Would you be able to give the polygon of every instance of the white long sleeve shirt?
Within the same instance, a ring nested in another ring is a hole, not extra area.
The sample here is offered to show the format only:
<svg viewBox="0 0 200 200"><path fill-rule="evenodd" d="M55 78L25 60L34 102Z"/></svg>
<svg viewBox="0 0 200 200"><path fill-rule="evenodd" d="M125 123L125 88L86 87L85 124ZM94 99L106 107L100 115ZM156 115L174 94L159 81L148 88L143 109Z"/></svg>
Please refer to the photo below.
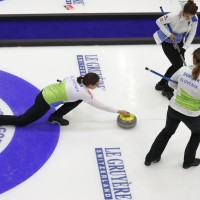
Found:
<svg viewBox="0 0 200 200"><path fill-rule="evenodd" d="M195 117L200 115L200 75L197 80L193 80L192 77L192 71L194 67L195 66L187 66L181 68L176 72L175 72L171 78L173 80L179 83L177 84L170 81L169 80L168 84L171 88L175 89L174 94L174 95L170 101L169 105L175 110L183 114L188 116Z"/></svg>
<svg viewBox="0 0 200 200"><path fill-rule="evenodd" d="M118 112L118 110L109 106L105 105L101 103L95 99L94 98L91 92L87 87L82 84L77 83L77 78L73 76L70 76L65 78L62 82L53 84L46 87L42 90L42 93L45 100L51 107L57 107L57 106L66 102L74 102L80 100L82 100L90 105L99 109L102 110L109 112L116 113Z"/></svg>
<svg viewBox="0 0 200 200"><path fill-rule="evenodd" d="M156 20L156 24L157 24L161 31L161 33L165 33L163 35L158 32L154 33L154 38L157 44L159 44L161 43L168 38L171 34L170 30L168 29L167 24L169 24L171 28L173 33L178 34L183 34L183 40L184 44L183 48L186 49L187 49L192 42L196 34L196 32L198 24L198 18L196 14L193 18L194 19L188 20L186 20L183 16L182 12L178 12L174 13L170 13L165 15L161 17Z"/></svg>

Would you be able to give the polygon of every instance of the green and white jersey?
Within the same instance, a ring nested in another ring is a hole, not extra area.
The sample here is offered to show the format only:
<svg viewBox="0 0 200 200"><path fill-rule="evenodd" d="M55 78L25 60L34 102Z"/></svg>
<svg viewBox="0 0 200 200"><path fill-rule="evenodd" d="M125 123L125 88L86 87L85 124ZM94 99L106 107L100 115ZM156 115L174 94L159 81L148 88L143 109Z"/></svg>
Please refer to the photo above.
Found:
<svg viewBox="0 0 200 200"><path fill-rule="evenodd" d="M169 104L173 109L185 115L195 117L200 115L200 75L197 80L193 80L192 77L192 71L194 67L195 66L186 66L188 67L183 67L178 70L171 78L173 80L178 82L178 84L173 83L169 81L168 85L174 89L175 89L175 93Z"/></svg>
<svg viewBox="0 0 200 200"><path fill-rule="evenodd" d="M46 102L52 107L57 107L58 105L63 104L66 102L74 102L80 100L82 100L87 103L101 110L107 111L110 112L117 113L118 110L109 106L103 104L94 99L94 98L92 94L84 84L80 84L77 82L77 78L73 76L68 76L70 77L67 77L62 81L58 83L52 84L44 88L42 91L43 96Z"/></svg>
<svg viewBox="0 0 200 200"><path fill-rule="evenodd" d="M66 81L63 81L58 83L52 84L46 87L42 90L42 94L45 100L51 107L55 107L67 101L66 87L65 84L66 86Z"/></svg>
<svg viewBox="0 0 200 200"><path fill-rule="evenodd" d="M74 76L71 76L66 78L62 81L61 82L52 84L46 87L42 90L42 93L45 100L50 106L55 107L66 102L73 102L81 99L82 100L86 102L89 102L93 98L91 93L87 89L84 85L80 84L82 85L79 84Z"/></svg>

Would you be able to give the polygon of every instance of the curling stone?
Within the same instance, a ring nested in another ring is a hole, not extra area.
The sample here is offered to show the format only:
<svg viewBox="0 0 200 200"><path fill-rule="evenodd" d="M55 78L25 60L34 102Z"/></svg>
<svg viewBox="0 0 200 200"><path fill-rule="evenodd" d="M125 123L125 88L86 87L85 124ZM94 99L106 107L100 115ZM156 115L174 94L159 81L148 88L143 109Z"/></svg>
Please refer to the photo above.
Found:
<svg viewBox="0 0 200 200"><path fill-rule="evenodd" d="M118 126L123 128L128 129L135 127L137 123L137 119L135 115L131 114L130 115L129 117L125 117L122 115L118 115L117 120L117 122Z"/></svg>

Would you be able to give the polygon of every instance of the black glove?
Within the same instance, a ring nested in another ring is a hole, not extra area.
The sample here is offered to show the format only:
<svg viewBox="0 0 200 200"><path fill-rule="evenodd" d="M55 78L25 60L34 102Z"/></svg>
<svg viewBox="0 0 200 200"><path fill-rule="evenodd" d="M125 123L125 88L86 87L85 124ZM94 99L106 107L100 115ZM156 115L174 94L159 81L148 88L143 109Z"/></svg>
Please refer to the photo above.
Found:
<svg viewBox="0 0 200 200"><path fill-rule="evenodd" d="M181 48L180 51L180 53L183 57L185 60L185 56L184 55L186 50L183 48Z"/></svg>

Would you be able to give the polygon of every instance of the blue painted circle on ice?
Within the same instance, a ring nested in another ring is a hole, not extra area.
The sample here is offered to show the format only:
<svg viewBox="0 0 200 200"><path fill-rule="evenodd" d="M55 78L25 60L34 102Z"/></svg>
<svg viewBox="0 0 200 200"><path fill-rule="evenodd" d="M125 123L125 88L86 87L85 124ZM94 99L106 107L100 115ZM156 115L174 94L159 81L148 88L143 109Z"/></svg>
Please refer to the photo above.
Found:
<svg viewBox="0 0 200 200"><path fill-rule="evenodd" d="M60 130L59 125L52 125L47 122L47 118L54 109L50 109L50 111L39 120L27 126L23 127L16 127L13 138L9 144L0 155L0 194L9 190L26 180L41 168L44 164L49 158L52 154L57 144L59 138ZM22 79L6 72L0 70L0 78L1 82L0 87L0 97L11 109L15 116L21 114L29 108L34 102L36 96L40 91L34 86ZM5 126L3 127L9 128L9 126Z"/></svg>

